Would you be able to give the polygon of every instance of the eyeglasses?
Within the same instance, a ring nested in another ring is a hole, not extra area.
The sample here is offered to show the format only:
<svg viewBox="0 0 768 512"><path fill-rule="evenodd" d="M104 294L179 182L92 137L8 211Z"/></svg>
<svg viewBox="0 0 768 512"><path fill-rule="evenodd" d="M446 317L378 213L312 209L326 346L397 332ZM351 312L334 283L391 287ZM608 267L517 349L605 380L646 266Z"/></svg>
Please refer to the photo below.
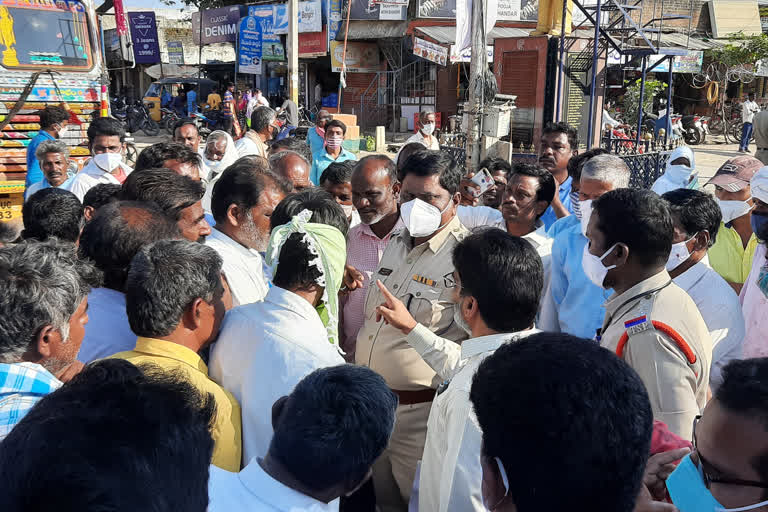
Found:
<svg viewBox="0 0 768 512"><path fill-rule="evenodd" d="M707 490L713 483L718 484L735 485L753 487L764 489L768 489L768 483L748 480L725 478L718 475L719 472L703 457L697 446L696 427L702 415L698 415L694 420L693 425L693 449L699 460L698 467Z"/></svg>

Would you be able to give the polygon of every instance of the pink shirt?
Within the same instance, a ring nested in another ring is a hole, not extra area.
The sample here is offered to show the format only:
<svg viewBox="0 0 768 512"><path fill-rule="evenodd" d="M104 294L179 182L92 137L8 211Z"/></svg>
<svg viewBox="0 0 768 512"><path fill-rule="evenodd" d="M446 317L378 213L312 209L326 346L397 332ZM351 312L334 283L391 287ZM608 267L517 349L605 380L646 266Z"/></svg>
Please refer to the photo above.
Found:
<svg viewBox="0 0 768 512"><path fill-rule="evenodd" d="M347 245L347 264L352 266L363 274L364 280L362 287L350 293L343 299L342 328L342 334L341 347L353 362L357 335L365 320L364 311L364 306L367 289L371 281L371 277L378 267L381 258L393 234L399 231L403 228L402 220L398 219L397 225L382 239L375 235L369 226L361 223L349 230Z"/></svg>
<svg viewBox="0 0 768 512"><path fill-rule="evenodd" d="M740 296L744 318L746 334L743 343L743 358L750 358L764 357L768 356L768 340L765 335L768 330L768 299L758 286L758 281L761 270L768 265L766 258L766 245L761 243L756 248L750 273L742 289Z"/></svg>

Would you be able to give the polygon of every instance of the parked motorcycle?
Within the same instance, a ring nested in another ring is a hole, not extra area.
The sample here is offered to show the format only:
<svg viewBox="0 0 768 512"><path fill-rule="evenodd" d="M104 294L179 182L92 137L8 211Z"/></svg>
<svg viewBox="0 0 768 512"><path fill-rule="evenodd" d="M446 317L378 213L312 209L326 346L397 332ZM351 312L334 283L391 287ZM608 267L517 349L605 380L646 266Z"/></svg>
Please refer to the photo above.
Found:
<svg viewBox="0 0 768 512"><path fill-rule="evenodd" d="M153 108L154 103L150 102L147 106L141 100L128 107L128 117L130 121L129 126L132 126L132 132L139 130L143 131L145 135L152 137L157 136L160 130L160 126L151 117L149 109Z"/></svg>
<svg viewBox="0 0 768 512"><path fill-rule="evenodd" d="M686 143L690 145L697 145L703 143L706 137L706 133L701 120L701 116L693 115L684 115L681 120L683 132L683 136Z"/></svg>
<svg viewBox="0 0 768 512"><path fill-rule="evenodd" d="M176 111L172 109L163 107L161 110L161 119L160 124L162 128L166 130L169 134L173 136L174 127L180 118Z"/></svg>
<svg viewBox="0 0 768 512"><path fill-rule="evenodd" d="M205 114L200 112L195 113L193 116L198 122L198 130L201 137L205 140L210 134L213 131L221 128L222 124L223 113L218 110L208 110Z"/></svg>

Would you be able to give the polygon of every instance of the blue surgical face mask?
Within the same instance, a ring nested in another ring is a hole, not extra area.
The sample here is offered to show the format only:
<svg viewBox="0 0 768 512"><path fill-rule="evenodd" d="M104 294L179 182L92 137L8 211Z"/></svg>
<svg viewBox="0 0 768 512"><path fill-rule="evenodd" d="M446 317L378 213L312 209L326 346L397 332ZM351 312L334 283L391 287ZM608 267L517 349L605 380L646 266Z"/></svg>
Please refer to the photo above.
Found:
<svg viewBox="0 0 768 512"><path fill-rule="evenodd" d="M764 225L768 222L768 214L760 212L753 211L751 217L751 225L753 233L757 234L762 233L762 229L764 229Z"/></svg>
<svg viewBox="0 0 768 512"><path fill-rule="evenodd" d="M672 474L667 478L666 485L673 503L680 512L744 512L765 506L768 502L763 502L743 507L728 509L722 506L712 495L704 483L700 469L692 462L691 455L686 455Z"/></svg>
<svg viewBox="0 0 768 512"><path fill-rule="evenodd" d="M759 288L762 292L765 297L768 298L768 266L763 266L760 270L757 283Z"/></svg>

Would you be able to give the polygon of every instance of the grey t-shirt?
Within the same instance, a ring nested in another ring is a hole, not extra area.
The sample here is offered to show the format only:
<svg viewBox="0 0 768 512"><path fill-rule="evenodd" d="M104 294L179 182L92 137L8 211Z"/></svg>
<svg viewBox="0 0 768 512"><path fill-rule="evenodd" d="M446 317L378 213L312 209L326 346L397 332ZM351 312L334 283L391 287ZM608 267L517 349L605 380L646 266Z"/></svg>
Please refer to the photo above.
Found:
<svg viewBox="0 0 768 512"><path fill-rule="evenodd" d="M289 99L286 99L281 106L281 109L287 111L288 124L292 126L298 126L298 109L295 103Z"/></svg>

